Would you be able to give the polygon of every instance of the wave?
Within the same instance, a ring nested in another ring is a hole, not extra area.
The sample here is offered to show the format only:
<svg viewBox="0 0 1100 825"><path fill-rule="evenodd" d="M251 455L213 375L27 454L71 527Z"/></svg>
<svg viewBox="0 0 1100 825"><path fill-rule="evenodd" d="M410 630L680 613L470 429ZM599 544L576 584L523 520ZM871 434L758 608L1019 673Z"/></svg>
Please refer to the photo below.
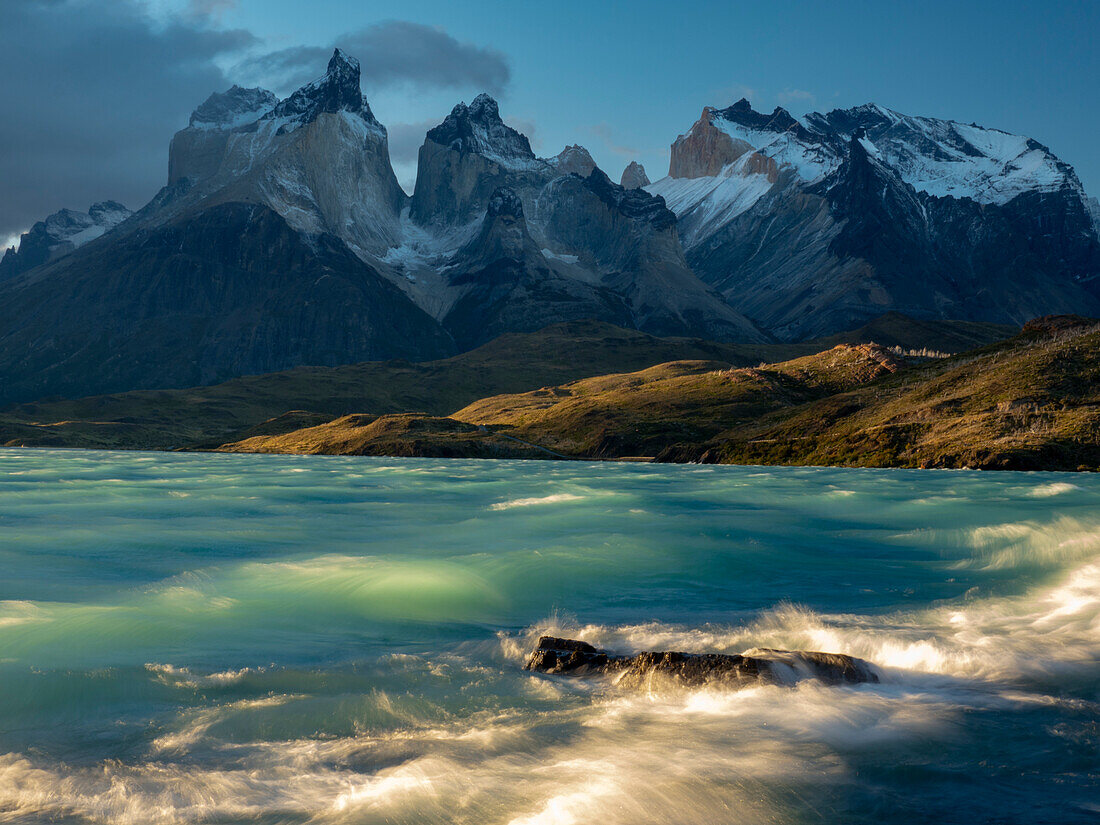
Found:
<svg viewBox="0 0 1100 825"><path fill-rule="evenodd" d="M584 496L567 493L559 493L541 497L532 497L509 500L492 504L488 509L498 511L519 508L584 500Z"/></svg>

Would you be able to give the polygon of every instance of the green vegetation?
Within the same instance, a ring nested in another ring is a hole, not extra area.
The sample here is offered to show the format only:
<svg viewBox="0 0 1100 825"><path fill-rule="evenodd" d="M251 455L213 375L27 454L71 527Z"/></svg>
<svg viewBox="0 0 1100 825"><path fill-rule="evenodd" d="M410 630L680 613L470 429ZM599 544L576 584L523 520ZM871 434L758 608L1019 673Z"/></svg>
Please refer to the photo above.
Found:
<svg viewBox="0 0 1100 825"><path fill-rule="evenodd" d="M886 344L821 342L741 346L686 339L662 339L596 322L559 324L531 334L505 336L469 353L442 361L366 363L334 368L306 367L199 388L139 392L20 405L0 412L0 443L11 445L168 449L221 449L230 451L503 458L654 458L665 461L926 467L1095 468L1100 464L1100 331L1086 319L1042 319L1011 339L994 343L1005 331L996 325L917 321L891 314L845 336L855 343L873 335ZM977 349L939 359L929 354L975 344Z"/></svg>
<svg viewBox="0 0 1100 825"><path fill-rule="evenodd" d="M695 339L664 339L598 322L583 321L553 325L533 334L507 334L477 349L449 359L416 364L402 361L372 362L336 367L303 367L282 372L238 378L215 386L131 392L69 400L57 399L17 405L0 412L0 445L121 449L209 449L256 434L255 427L266 426L269 435L289 431L353 413L382 414L408 412L445 415L480 398L500 393L517 392L605 373L634 370L677 359L712 359L729 364L751 364L784 352L806 352L809 345L745 345L721 344Z"/></svg>

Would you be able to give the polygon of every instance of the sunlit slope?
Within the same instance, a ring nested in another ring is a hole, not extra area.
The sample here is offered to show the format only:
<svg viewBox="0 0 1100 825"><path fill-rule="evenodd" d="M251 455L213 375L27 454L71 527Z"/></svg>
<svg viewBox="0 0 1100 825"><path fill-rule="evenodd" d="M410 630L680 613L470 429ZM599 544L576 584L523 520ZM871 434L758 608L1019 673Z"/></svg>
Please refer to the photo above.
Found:
<svg viewBox="0 0 1100 825"><path fill-rule="evenodd" d="M1064 318L1033 322L1012 340L952 358L928 362L867 385L800 407L779 411L761 420L741 422L702 444L685 444L663 453L664 460L745 463L1010 469L1100 469L1100 327L1085 319Z"/></svg>
<svg viewBox="0 0 1100 825"><path fill-rule="evenodd" d="M345 452L400 455L453 455L470 437L460 426L487 431L571 457L600 458L651 456L676 443L706 441L734 422L755 419L769 412L842 391L898 369L903 362L876 345L839 346L825 352L777 364L731 369L727 363L697 360L668 362L641 371L605 375L524 393L495 396L478 401L454 413L450 419L432 419L421 426L437 431L436 439L429 443L410 434L404 444L394 442L392 430L378 435L377 443L365 443L371 434L354 416L282 436L255 438L228 447L234 450L269 452ZM445 434L439 433L447 421Z"/></svg>
<svg viewBox="0 0 1100 825"><path fill-rule="evenodd" d="M598 374L636 370L674 359L713 359L736 364L756 363L773 353L806 351L804 345L741 345L713 343L699 339L661 338L589 320L553 325L535 333L505 335L477 349L452 358L422 363L400 361L372 362L335 367L302 367L281 372L242 377L218 385L179 390L138 391L70 400L55 399L17 405L0 412L0 445L143 449L167 449L202 446L212 447L255 434L248 430L278 417L271 432L285 432L353 413L382 413L415 412L444 415L480 398L501 393L518 392Z"/></svg>
<svg viewBox="0 0 1100 825"><path fill-rule="evenodd" d="M1037 321L1010 340L951 357L903 356L874 344L840 345L813 355L752 367L732 367L715 360L676 360L637 371L602 375L521 393L503 394L480 399L443 418L407 416L386 423L353 417L281 435L254 438L223 448L246 451L490 457L529 457L533 446L548 451L531 457L612 458L654 457L663 461L911 467L977 467L995 469L1096 469L1100 464L1100 329L1087 319L1064 317Z"/></svg>

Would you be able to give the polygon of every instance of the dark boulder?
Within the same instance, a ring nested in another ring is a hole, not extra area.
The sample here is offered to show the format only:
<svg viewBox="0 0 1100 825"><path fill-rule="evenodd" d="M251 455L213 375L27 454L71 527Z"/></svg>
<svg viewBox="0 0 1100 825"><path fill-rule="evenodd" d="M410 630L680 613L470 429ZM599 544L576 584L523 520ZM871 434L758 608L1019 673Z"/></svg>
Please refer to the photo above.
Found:
<svg viewBox="0 0 1100 825"><path fill-rule="evenodd" d="M710 683L738 685L753 682L772 684L790 684L804 678L814 678L829 685L871 683L878 683L879 677L870 663L844 654L770 649L753 649L744 654L706 654L675 652L645 652L632 656L610 654L582 641L543 636L526 664L524 669L543 673L579 676L609 675L617 677L618 685L641 686L654 676L664 676L686 686L699 686Z"/></svg>

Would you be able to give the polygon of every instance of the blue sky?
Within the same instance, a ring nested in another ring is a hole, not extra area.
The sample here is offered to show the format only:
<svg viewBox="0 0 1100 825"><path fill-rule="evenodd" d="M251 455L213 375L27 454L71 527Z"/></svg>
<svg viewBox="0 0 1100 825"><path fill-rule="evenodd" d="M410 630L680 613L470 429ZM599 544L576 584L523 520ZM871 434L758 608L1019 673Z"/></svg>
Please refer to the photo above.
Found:
<svg viewBox="0 0 1100 825"><path fill-rule="evenodd" d="M704 105L725 106L746 95L759 110L783 105L796 114L875 102L902 112L973 122L1031 136L1075 166L1089 194L1100 195L1100 57L1092 41L1100 30L1100 2L928 1L919 3L817 2L558 2L419 0L20 0L0 0L0 77L13 78L0 128L0 240L61 207L85 209L92 201L113 198L138 208L165 182L168 141L207 94L236 82L266 85L287 94L300 79L264 75L262 57L292 54L310 75L320 74L333 43L357 44L364 64L363 87L378 118L390 128L393 163L404 186L412 186L416 148L457 100L469 100L490 83L507 120L530 136L536 152L552 156L568 143L582 143L615 180L630 159L641 160L653 180L667 173L669 144L697 119Z"/></svg>

